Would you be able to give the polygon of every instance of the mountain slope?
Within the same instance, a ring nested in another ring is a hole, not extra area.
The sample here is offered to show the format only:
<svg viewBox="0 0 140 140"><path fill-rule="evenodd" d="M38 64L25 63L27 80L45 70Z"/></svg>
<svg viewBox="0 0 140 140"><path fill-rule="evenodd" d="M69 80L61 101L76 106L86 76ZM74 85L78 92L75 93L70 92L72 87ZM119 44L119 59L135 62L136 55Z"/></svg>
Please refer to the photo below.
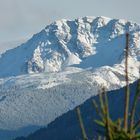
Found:
<svg viewBox="0 0 140 140"><path fill-rule="evenodd" d="M60 140L77 140L82 139L82 136L80 128L78 119L75 110L71 110L73 111L70 111L58 118L47 126L47 128L42 128L35 132L29 135L28 137L18 138L16 140ZM84 120L84 123L89 140L90 139L96 138L97 134L97 130L99 129L93 120L99 119L99 117L96 112L94 106L93 108L92 99L93 99L99 102L99 97L97 96L92 98L91 98L85 102L80 106L82 116ZM125 95L124 93L125 89L123 88L121 88L121 89L113 91L111 91L107 93L109 101L109 108L111 117L114 120L118 119L118 117L119 117L123 118L124 108L124 99ZM135 93L136 89L136 84L138 83L134 82L130 87L131 95L131 100L130 102L132 103ZM140 115L140 99L138 102L138 106L136 115L136 119L139 119ZM115 108L115 113L114 111Z"/></svg>
<svg viewBox="0 0 140 140"><path fill-rule="evenodd" d="M5 40L5 42L1 42L0 45L0 56L3 52L4 53L8 50L12 49L18 46L22 43L26 41L24 40L28 40L26 39L18 39L20 40L15 40L6 42Z"/></svg>

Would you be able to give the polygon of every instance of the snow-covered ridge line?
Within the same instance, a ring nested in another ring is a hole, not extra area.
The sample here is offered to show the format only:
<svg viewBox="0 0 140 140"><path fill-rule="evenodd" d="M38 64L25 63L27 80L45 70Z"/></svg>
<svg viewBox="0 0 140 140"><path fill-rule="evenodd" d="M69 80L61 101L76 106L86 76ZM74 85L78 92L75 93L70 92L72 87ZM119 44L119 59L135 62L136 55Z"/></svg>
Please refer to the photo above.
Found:
<svg viewBox="0 0 140 140"><path fill-rule="evenodd" d="M6 42L7 41L1 42L0 43L0 55L4 53L8 50L12 49L20 45L28 39L26 37L25 39L21 39L8 41Z"/></svg>

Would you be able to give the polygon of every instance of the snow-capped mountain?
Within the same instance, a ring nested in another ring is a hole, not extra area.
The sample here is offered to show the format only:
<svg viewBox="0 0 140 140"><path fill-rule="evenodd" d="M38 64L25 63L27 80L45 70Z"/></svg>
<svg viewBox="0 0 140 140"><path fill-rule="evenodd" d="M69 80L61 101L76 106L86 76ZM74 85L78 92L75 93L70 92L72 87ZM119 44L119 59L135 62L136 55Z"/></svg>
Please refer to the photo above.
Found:
<svg viewBox="0 0 140 140"><path fill-rule="evenodd" d="M64 20L57 21L48 26L39 33L38 33L25 43L18 47L14 49L10 50L3 54L0 60L0 69L1 67L0 77L7 76L13 76L30 73L51 72L57 72L63 70L65 67L77 64L77 67L85 68L92 67L98 67L107 65L111 66L122 61L123 57L121 57L125 46L125 33L129 32L131 36L131 44L130 42L132 56L139 60L140 38L140 27L138 24L130 22L123 20L112 19L104 17L86 17L73 20L68 20L62 19Z"/></svg>
<svg viewBox="0 0 140 140"><path fill-rule="evenodd" d="M48 26L39 33L35 35L29 40L23 44L2 54L0 61L0 129L10 130L33 126L43 126L48 124L58 117L86 101L88 99L98 94L98 90L104 85L108 91L118 89L125 86L124 67L124 53L126 37L125 36L126 32L130 33L129 44L130 48L129 53L129 79L131 83L138 79L139 75L140 59L140 25L129 21L117 19L112 19L104 17L85 17L74 20L65 20L65 19L57 21ZM7 137L5 140L9 140Z"/></svg>

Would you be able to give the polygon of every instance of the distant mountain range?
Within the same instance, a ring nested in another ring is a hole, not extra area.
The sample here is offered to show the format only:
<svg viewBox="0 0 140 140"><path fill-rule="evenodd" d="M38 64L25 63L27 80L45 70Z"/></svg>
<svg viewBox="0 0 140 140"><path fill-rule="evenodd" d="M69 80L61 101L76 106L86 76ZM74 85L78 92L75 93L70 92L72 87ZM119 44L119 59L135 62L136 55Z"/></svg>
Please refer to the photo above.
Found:
<svg viewBox="0 0 140 140"><path fill-rule="evenodd" d="M72 110L77 106L84 103L88 99L98 94L98 90L104 85L108 91L119 89L125 85L124 68L124 55L126 38L125 37L126 32L128 32L130 36L129 41L129 79L131 84L139 78L140 56L140 25L132 22L120 19L113 19L105 17L84 17L73 20L67 20L65 19L57 21L49 25L40 32L36 34L30 39L21 45L7 51L1 55L0 60L0 130L1 128L0 135L6 136L4 140L8 140L16 136L28 134L39 127L45 126L49 124L57 118L71 110ZM17 133L24 128L29 128L35 126L31 131ZM11 132L6 132L9 131L17 132L12 135Z"/></svg>

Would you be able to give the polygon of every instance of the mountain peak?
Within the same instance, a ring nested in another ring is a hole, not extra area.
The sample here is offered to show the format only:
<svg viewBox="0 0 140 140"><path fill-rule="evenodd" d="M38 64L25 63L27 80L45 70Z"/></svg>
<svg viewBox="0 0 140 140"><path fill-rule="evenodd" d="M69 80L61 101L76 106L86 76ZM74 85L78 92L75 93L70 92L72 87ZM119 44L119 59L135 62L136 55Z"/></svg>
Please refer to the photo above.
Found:
<svg viewBox="0 0 140 140"><path fill-rule="evenodd" d="M66 67L70 66L74 66L82 68L86 68L90 67L95 68L99 66L112 65L119 63L119 58L124 49L125 45L125 33L129 31L131 38L131 42L130 46L131 46L133 53L137 55L139 50L140 32L140 26L135 23L120 19L113 19L101 16L102 17L97 17L88 16L80 18L74 20L70 20L64 19L56 21L48 26L39 33L38 33L25 43L18 47L8 51L1 56L0 61L0 66L1 70L0 77L17 75L29 73L52 72L60 71ZM111 58L112 62L107 61ZM102 61L101 56L105 58ZM112 56L113 52L115 54Z"/></svg>

